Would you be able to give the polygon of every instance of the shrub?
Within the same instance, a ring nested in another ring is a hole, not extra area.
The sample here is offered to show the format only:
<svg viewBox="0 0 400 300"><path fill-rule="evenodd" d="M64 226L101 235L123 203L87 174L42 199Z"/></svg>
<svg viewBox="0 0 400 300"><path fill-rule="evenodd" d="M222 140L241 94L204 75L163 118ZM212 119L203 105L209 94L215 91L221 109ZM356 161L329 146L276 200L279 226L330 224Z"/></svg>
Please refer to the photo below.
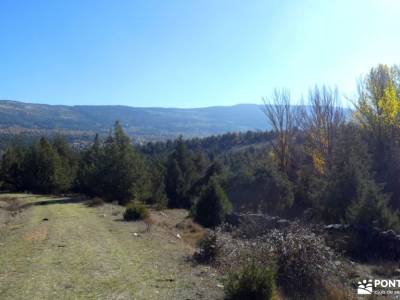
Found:
<svg viewBox="0 0 400 300"><path fill-rule="evenodd" d="M267 300L272 299L275 286L275 275L273 270L254 263L249 263L240 270L229 274L225 283L225 289L226 299L233 300Z"/></svg>
<svg viewBox="0 0 400 300"><path fill-rule="evenodd" d="M232 207L224 191L214 176L202 193L194 211L195 221L204 226L212 228L219 225L224 222L226 214L230 213L232 211Z"/></svg>
<svg viewBox="0 0 400 300"><path fill-rule="evenodd" d="M127 207L123 215L124 220L127 221L132 221L141 220L146 218L149 216L149 212L147 208L142 204L136 203L130 203Z"/></svg>
<svg viewBox="0 0 400 300"><path fill-rule="evenodd" d="M213 232L209 232L209 233L205 235L203 239L200 240L198 246L199 246L199 250L195 253L195 258L198 262L205 263L211 263L215 261L218 254L220 250L220 247L217 242L217 234Z"/></svg>
<svg viewBox="0 0 400 300"><path fill-rule="evenodd" d="M327 278L333 278L331 272L338 272L330 266L330 262L334 260L332 251L325 246L323 239L310 232L306 229L300 228L294 228L289 232L283 233L283 235L277 235L275 242L277 249L280 249L277 259L277 284L289 298L300 299L321 299L324 292L323 284Z"/></svg>

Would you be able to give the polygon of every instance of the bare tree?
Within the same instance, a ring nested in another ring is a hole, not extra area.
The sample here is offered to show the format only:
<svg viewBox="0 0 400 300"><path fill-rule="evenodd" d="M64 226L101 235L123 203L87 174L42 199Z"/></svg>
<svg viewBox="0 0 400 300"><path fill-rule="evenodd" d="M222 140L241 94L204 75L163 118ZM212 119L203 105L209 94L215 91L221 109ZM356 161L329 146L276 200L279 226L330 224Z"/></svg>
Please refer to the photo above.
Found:
<svg viewBox="0 0 400 300"><path fill-rule="evenodd" d="M275 89L271 98L263 98L264 105L262 109L274 131L276 133L277 137L271 141L273 149L278 161L280 169L287 174L290 168L293 146L296 120L293 107L291 104L290 92L285 89L279 90Z"/></svg>
<svg viewBox="0 0 400 300"><path fill-rule="evenodd" d="M316 86L313 90L310 90L307 104L301 106L300 111L301 109L299 124L301 124L301 128L307 133L309 144L309 150L314 162L314 165L319 173L324 173L326 169L330 169L332 165L333 153L333 149L337 136L339 127L345 122L345 116L342 108L339 103L338 90L329 88L325 86L321 88Z"/></svg>

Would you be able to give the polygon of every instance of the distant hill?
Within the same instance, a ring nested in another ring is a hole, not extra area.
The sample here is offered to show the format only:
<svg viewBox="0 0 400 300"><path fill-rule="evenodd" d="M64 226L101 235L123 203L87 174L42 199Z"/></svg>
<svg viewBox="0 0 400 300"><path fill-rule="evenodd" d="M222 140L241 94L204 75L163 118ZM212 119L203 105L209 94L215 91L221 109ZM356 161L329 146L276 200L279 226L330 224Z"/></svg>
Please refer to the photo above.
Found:
<svg viewBox="0 0 400 300"><path fill-rule="evenodd" d="M60 132L73 140L86 139L93 136L95 132L105 135L116 120L119 120L129 135L140 141L163 140L181 135L188 137L197 136L201 137L229 132L246 131L251 130L255 131L267 129L267 122L259 106L255 104L243 104L231 106L220 106L188 109L170 108L143 108L124 106L72 106L37 104L5 100L0 100L0 137L11 136L18 133L30 136L48 135L56 132Z"/></svg>

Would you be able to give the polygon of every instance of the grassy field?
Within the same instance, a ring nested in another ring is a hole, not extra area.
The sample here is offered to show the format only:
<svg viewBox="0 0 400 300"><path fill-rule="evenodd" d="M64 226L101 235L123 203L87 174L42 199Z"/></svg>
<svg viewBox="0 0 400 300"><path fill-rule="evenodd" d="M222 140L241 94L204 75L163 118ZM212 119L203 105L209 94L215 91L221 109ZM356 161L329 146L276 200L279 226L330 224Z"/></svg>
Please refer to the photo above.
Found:
<svg viewBox="0 0 400 300"><path fill-rule="evenodd" d="M86 205L82 201L65 198L50 198L21 195L0 195L0 299L217 299L222 297L222 291L218 286L218 277L213 270L205 266L194 266L189 258L193 251L193 243L201 233L201 229L187 227L186 212L182 210L170 210L152 213L153 225L142 222L122 222L122 207L109 204L93 208ZM25 205L23 209L18 208Z"/></svg>

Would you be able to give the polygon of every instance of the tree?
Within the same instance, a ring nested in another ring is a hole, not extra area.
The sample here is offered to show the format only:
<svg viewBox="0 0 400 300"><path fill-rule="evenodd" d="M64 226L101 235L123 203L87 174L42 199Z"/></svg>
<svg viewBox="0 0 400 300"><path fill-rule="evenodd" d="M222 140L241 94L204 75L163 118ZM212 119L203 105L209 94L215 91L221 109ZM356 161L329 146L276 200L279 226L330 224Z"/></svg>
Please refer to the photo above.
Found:
<svg viewBox="0 0 400 300"><path fill-rule="evenodd" d="M165 180L165 185L170 207L175 207L190 208L193 204L189 192L196 179L195 165L194 164L192 154L187 148L181 136L179 137L176 143L175 149L168 159L167 166L167 172Z"/></svg>
<svg viewBox="0 0 400 300"><path fill-rule="evenodd" d="M56 193L68 191L71 187L74 179L65 172L62 160L59 154L47 140L42 137L39 142L32 145L27 152L24 158L24 186L31 191L41 193Z"/></svg>
<svg viewBox="0 0 400 300"><path fill-rule="evenodd" d="M333 157L333 151L340 126L344 124L345 120L344 114L339 102L337 89L333 90L324 86L320 88L316 86L314 90L310 90L309 95L309 101L306 105L302 105L298 115L300 124L307 137L305 148L307 153L311 158L316 172L321 176L331 169Z"/></svg>
<svg viewBox="0 0 400 300"><path fill-rule="evenodd" d="M200 197L200 198L195 207L195 220L199 223L206 227L210 227L212 228L217 226L224 222L226 214L230 213L232 210L231 204L224 191L218 182L216 178L211 178L210 182L205 188Z"/></svg>
<svg viewBox="0 0 400 300"><path fill-rule="evenodd" d="M362 126L374 134L374 138L378 140L382 139L390 127L398 127L400 124L399 116L400 110L400 83L399 79L400 73L400 69L396 66L390 67L386 65L379 65L375 68L372 68L367 76L360 82L358 87L359 95L356 103L355 104L356 109L355 118Z"/></svg>
<svg viewBox="0 0 400 300"><path fill-rule="evenodd" d="M359 83L359 95L355 105L356 109L355 114L355 119L365 132L365 138L368 142L369 149L372 154L373 164L373 169L375 173L375 177L378 182L385 183L384 191L391 193L391 198L390 202L392 207L398 209L400 208L400 191L398 187L400 184L400 114L400 70L398 66L379 65L371 69L368 75Z"/></svg>
<svg viewBox="0 0 400 300"><path fill-rule="evenodd" d="M77 176L76 184L78 191L82 192L90 196L101 196L102 192L101 193L102 188L100 183L102 162L103 157L101 143L99 136L96 134L93 144L82 152L79 160Z"/></svg>
<svg viewBox="0 0 400 300"><path fill-rule="evenodd" d="M168 200L165 189L165 169L163 164L161 160L156 158L153 161L151 165L151 195L148 200L148 203L157 205L156 206L161 209L164 208L168 205Z"/></svg>
<svg viewBox="0 0 400 300"><path fill-rule="evenodd" d="M61 178L60 180L64 181L66 186L64 190L70 190L75 182L77 174L77 170L78 166L77 161L78 161L77 157L77 153L72 150L70 145L69 145L64 137L60 135L56 135L51 141L51 145L54 150L58 155L60 159L60 168L63 172L59 175Z"/></svg>
<svg viewBox="0 0 400 300"><path fill-rule="evenodd" d="M130 139L124 132L118 121L114 126L113 136L112 134L105 140L101 154L101 161L99 161L99 168L101 176L99 179L101 193L107 200L117 200L121 203L125 203L133 199L138 200L143 200L148 197L149 187L149 177L145 162L135 150L130 143Z"/></svg>
<svg viewBox="0 0 400 300"><path fill-rule="evenodd" d="M6 150L2 157L0 169L0 181L3 181L3 189L15 191L23 190L24 186L23 177L23 163L26 150L24 146L19 143L13 142Z"/></svg>
<svg viewBox="0 0 400 300"><path fill-rule="evenodd" d="M228 180L227 188L227 192L231 201L235 207L245 211L250 211L258 213L267 213L273 215L282 213L292 206L294 200L293 185L289 180L287 175L279 170L275 162L269 157L257 157L257 165L251 166L242 162L247 167L240 170L236 170L231 173ZM255 160L254 155L252 160Z"/></svg>
<svg viewBox="0 0 400 300"><path fill-rule="evenodd" d="M288 90L275 90L272 97L263 99L264 104L263 111L276 135L276 138L271 140L271 143L279 165L280 170L285 173L289 174L291 163L296 123L295 111L291 103L290 94Z"/></svg>
<svg viewBox="0 0 400 300"><path fill-rule="evenodd" d="M293 205L294 197L292 184L284 173L280 172L271 164L266 164L264 167L257 169L254 175L254 188L256 189L260 188L260 193L258 194L260 201L259 209L270 214L280 214L291 207Z"/></svg>
<svg viewBox="0 0 400 300"><path fill-rule="evenodd" d="M382 187L375 182L371 172L371 161L366 146L361 139L360 130L351 124L342 129L339 143L335 149L336 157L326 193L324 197L326 200L324 208L325 210L325 219L329 222L341 222L365 226L378 226L384 228L393 228L397 227L399 223L398 216L389 209L388 204L389 196L382 191Z"/></svg>
<svg viewBox="0 0 400 300"><path fill-rule="evenodd" d="M146 200L150 195L150 181L146 163L144 160L131 144L129 138L124 132L118 121L116 122L113 130L103 143L96 135L93 145L83 153L79 164L80 166L77 183L81 191L93 196L100 196L109 201L116 200L123 204L132 200Z"/></svg>

